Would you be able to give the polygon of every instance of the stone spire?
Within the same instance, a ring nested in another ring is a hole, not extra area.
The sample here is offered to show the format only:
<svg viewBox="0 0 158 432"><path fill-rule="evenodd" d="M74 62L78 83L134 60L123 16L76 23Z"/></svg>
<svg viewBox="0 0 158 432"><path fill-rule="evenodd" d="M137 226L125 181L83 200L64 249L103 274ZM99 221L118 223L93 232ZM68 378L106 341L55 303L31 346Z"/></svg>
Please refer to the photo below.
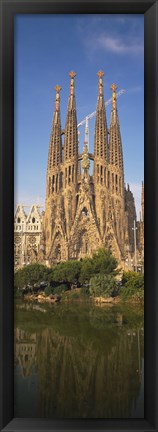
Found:
<svg viewBox="0 0 158 432"><path fill-rule="evenodd" d="M95 131L94 144L94 157L99 157L107 161L108 159L108 138L107 125L106 116L105 105L103 89L103 80L104 72L100 70L97 74L99 79L98 82L98 97L96 113Z"/></svg>
<svg viewBox="0 0 158 432"><path fill-rule="evenodd" d="M57 84L55 88L56 93L55 98L55 106L51 133L49 149L48 160L48 168L47 172L51 171L54 168L59 166L62 161L62 146L61 129L60 108L60 93L61 87Z"/></svg>
<svg viewBox="0 0 158 432"><path fill-rule="evenodd" d="M141 197L141 217L143 223L144 221L144 182L142 182L142 186Z"/></svg>
<svg viewBox="0 0 158 432"><path fill-rule="evenodd" d="M84 147L82 161L83 176L86 178L88 178L88 174L89 176L88 172L90 167L90 163L88 153L88 146L86 140L84 143Z"/></svg>
<svg viewBox="0 0 158 432"><path fill-rule="evenodd" d="M75 95L75 86L74 79L76 75L76 73L72 71L69 73L70 79L70 93L68 103L68 107L66 121L65 132L64 153L64 159L65 161L74 157L78 157L78 143L77 122L76 106Z"/></svg>
<svg viewBox="0 0 158 432"><path fill-rule="evenodd" d="M110 132L109 153L109 160L110 164L115 166L120 170L123 172L123 157L122 146L120 130L116 100L116 91L117 87L115 83L111 85L112 95L112 109L111 113Z"/></svg>

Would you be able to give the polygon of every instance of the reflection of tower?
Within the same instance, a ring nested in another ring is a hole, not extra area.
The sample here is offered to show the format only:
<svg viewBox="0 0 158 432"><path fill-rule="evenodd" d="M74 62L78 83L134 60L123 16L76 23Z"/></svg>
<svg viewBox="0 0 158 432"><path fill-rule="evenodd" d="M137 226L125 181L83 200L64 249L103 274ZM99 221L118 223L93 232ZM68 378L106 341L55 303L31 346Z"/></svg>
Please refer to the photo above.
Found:
<svg viewBox="0 0 158 432"><path fill-rule="evenodd" d="M133 408L136 403L140 389L141 362L143 355L143 337L139 331L139 342L136 333L132 328L130 323L128 326L128 331L122 333L116 325L115 332L113 328L104 328L104 331L98 339L96 329L103 330L103 323L101 319L98 323L98 312L94 310L89 316L90 322L86 323L94 330L93 335L93 341L88 337L88 333L82 335L81 317L77 319L73 331L71 328L71 334L65 335L65 315L68 312L63 310L63 324L60 323L60 333L50 329L43 330L39 339L38 354L37 362L39 377L39 389L40 411L43 417L52 415L52 406L54 416L61 418L81 417L108 418L127 418L131 416ZM119 317L117 324L122 327L122 321L125 317ZM106 315L106 311L104 309L104 320ZM46 373L46 364L49 370ZM109 319L109 315L107 312L107 319ZM108 343L104 343L107 339Z"/></svg>
<svg viewBox="0 0 158 432"><path fill-rule="evenodd" d="M20 365L21 371L23 377L31 375L33 366L35 366L36 362L37 343L36 334L29 334L24 331L17 328L15 332L15 362Z"/></svg>

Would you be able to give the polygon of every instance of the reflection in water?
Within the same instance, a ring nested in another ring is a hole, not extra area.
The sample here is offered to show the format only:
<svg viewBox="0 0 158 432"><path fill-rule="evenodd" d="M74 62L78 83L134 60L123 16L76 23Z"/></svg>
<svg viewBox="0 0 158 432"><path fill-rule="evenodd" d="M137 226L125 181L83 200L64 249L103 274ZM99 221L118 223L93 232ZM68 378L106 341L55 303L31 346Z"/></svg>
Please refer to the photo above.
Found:
<svg viewBox="0 0 158 432"><path fill-rule="evenodd" d="M116 307L110 308L106 307L102 308L90 305L60 305L53 307L44 314L36 310L22 309L20 304L20 309L16 308L15 349L15 416L29 417L76 418L118 418L143 417L143 378L142 374L143 346L143 310L137 309Z"/></svg>

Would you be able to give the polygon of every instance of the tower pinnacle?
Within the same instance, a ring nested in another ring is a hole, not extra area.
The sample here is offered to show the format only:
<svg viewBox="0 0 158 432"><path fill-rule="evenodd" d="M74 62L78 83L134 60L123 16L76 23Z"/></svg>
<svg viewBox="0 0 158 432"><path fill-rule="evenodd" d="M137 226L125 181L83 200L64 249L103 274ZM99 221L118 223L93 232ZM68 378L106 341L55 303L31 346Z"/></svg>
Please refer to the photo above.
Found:
<svg viewBox="0 0 158 432"><path fill-rule="evenodd" d="M104 73L101 69L100 72L99 70L97 74L99 78L98 85L99 95L103 95L103 79Z"/></svg>
<svg viewBox="0 0 158 432"><path fill-rule="evenodd" d="M117 109L116 102L116 91L117 87L115 83L111 85L112 95L112 105L111 116L110 129L109 150L109 163L110 161L112 172L115 165L115 172L113 172L113 176L117 174L117 176L119 176L120 185L121 186L116 188L118 190L123 194L124 187L124 183L123 160L122 146L120 129ZM116 167L118 171L116 174ZM115 187L113 189L115 190Z"/></svg>
<svg viewBox="0 0 158 432"><path fill-rule="evenodd" d="M116 95L117 85L116 84L112 84L111 86L112 94L112 109L115 110L116 110Z"/></svg>
<svg viewBox="0 0 158 432"><path fill-rule="evenodd" d="M70 95L72 95L73 97L74 93L74 87L75 87L74 83L74 79L76 75L77 74L73 71L71 71L69 72L70 80Z"/></svg>
<svg viewBox="0 0 158 432"><path fill-rule="evenodd" d="M69 71L70 81L70 93L68 101L68 107L66 120L65 131L65 140L64 144L65 156L65 160L70 159L73 157L77 158L78 152L78 143L77 122L76 108L75 93L75 88L74 79L76 75L77 74L73 71Z"/></svg>
<svg viewBox="0 0 158 432"><path fill-rule="evenodd" d="M101 164L103 160L106 161L108 160L108 144L107 125L106 116L105 105L103 87L103 80L104 72L100 70L97 74L99 79L98 80L98 97L96 113L95 131L94 146L94 152L95 158L98 157L102 159Z"/></svg>
<svg viewBox="0 0 158 432"><path fill-rule="evenodd" d="M56 85L55 88L56 93L55 102L55 111L59 111L60 107L60 92L62 88L58 85Z"/></svg>

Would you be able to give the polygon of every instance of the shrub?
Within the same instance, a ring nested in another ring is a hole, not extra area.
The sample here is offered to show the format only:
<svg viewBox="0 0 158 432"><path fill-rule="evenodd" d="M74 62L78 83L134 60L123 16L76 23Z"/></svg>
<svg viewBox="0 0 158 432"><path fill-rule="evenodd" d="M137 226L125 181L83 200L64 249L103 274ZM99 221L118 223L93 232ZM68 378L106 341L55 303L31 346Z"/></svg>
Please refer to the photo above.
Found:
<svg viewBox="0 0 158 432"><path fill-rule="evenodd" d="M44 291L47 297L51 294L52 294L52 289L50 285L48 285L45 289Z"/></svg>
<svg viewBox="0 0 158 432"><path fill-rule="evenodd" d="M90 285L85 285L83 286L82 286L80 290L80 294L84 296L89 296L90 295L89 286Z"/></svg>
<svg viewBox="0 0 158 432"><path fill-rule="evenodd" d="M85 258L82 260L82 264L79 281L83 284L86 282L89 282L92 277L98 274L106 275L111 274L115 274L116 272L117 262L115 258L114 258L109 250L105 249L100 249L94 253L92 258Z"/></svg>
<svg viewBox="0 0 158 432"><path fill-rule="evenodd" d="M133 288L137 290L139 289L143 289L144 287L144 276L145 275L134 272L130 272L124 272L122 278L122 285L125 287L129 288Z"/></svg>
<svg viewBox="0 0 158 432"><path fill-rule="evenodd" d="M66 284L62 284L58 286L54 289L53 293L56 294L60 294L68 290L68 288Z"/></svg>
<svg viewBox="0 0 158 432"><path fill-rule="evenodd" d="M141 289L136 290L135 288L131 287L125 287L120 290L120 294L122 301L126 301L129 300L135 302L140 302L140 303L144 301L144 291L145 290Z"/></svg>
<svg viewBox="0 0 158 432"><path fill-rule="evenodd" d="M50 280L53 281L64 283L68 283L71 285L78 283L81 267L81 262L76 260L69 260L71 261L66 261L59 264L55 266L50 275Z"/></svg>
<svg viewBox="0 0 158 432"><path fill-rule="evenodd" d="M96 297L99 296L108 297L116 295L117 287L115 279L113 275L108 275L98 274L90 279L89 290L89 291L91 295Z"/></svg>
<svg viewBox="0 0 158 432"><path fill-rule="evenodd" d="M43 280L48 280L48 276L50 272L50 269L49 269L44 265L36 263L34 264L30 264L16 271L14 277L14 286L15 288L19 288L21 289L28 284L33 284L37 282L41 282Z"/></svg>

